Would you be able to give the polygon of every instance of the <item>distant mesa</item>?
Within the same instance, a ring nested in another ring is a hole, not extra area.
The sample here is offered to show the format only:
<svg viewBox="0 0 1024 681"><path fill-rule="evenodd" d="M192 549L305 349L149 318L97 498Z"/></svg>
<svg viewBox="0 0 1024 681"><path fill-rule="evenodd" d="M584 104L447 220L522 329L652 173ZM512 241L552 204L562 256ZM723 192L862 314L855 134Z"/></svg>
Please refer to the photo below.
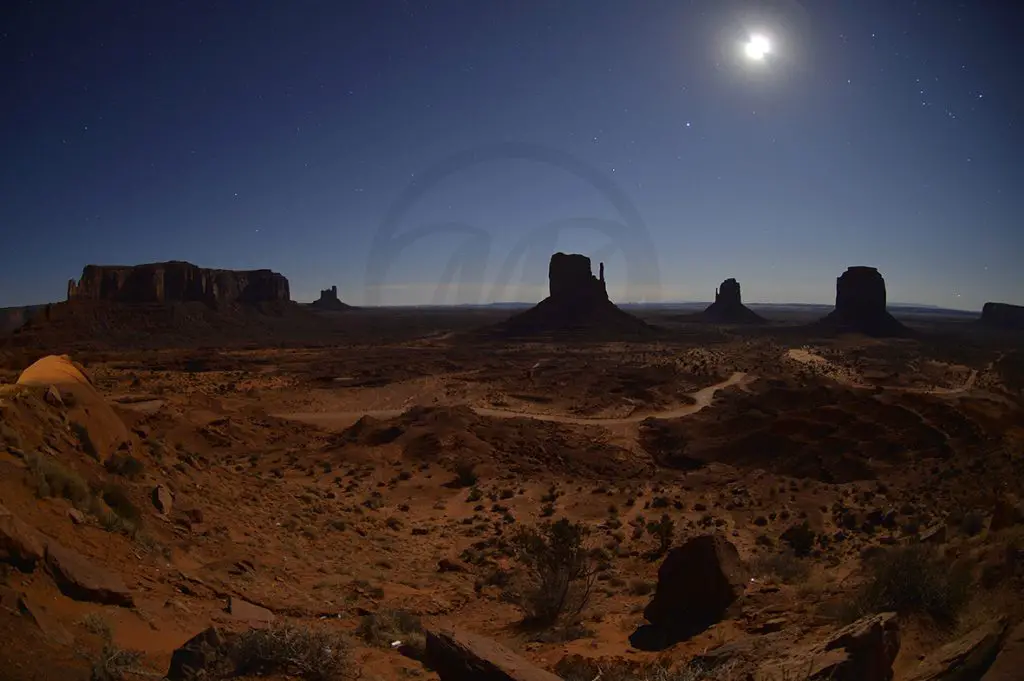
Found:
<svg viewBox="0 0 1024 681"><path fill-rule="evenodd" d="M1024 330L1024 307L1005 303L987 302L984 306L980 320L982 324L995 328L1018 330Z"/></svg>
<svg viewBox="0 0 1024 681"><path fill-rule="evenodd" d="M494 329L502 335L519 336L577 334L587 336L610 335L650 335L656 330L641 320L621 310L609 300L604 273L604 263L600 264L599 277L593 275L590 259L584 255L559 253L551 255L549 267L549 296L532 308L511 318Z"/></svg>
<svg viewBox="0 0 1024 681"><path fill-rule="evenodd" d="M847 269L837 280L835 309L815 325L819 328L839 333L859 333L875 337L898 337L911 335L911 331L888 312L886 306L887 302L884 278L875 267L855 266Z"/></svg>
<svg viewBox="0 0 1024 681"><path fill-rule="evenodd" d="M321 290L319 298L309 305L317 310L337 311L341 311L353 309L353 307L341 301L338 296L337 291L337 286L333 286L328 289Z"/></svg>
<svg viewBox="0 0 1024 681"><path fill-rule="evenodd" d="M717 290L716 288L715 301L703 311L699 313L682 317L681 320L692 321L700 321L721 324L763 324L768 321L742 304L740 283L734 278L730 278L723 281Z"/></svg>
<svg viewBox="0 0 1024 681"><path fill-rule="evenodd" d="M26 325L30 320L39 315L44 314L46 305L32 305L15 307L0 308L0 334L4 334L12 332Z"/></svg>
<svg viewBox="0 0 1024 681"><path fill-rule="evenodd" d="M120 303L148 303L165 304L199 302L215 308L235 304L286 303L290 301L289 282L283 275L267 269L243 271L201 268L188 262L171 261L131 266L108 266L86 265L79 281L69 280L67 295L68 302L83 301L102 301Z"/></svg>

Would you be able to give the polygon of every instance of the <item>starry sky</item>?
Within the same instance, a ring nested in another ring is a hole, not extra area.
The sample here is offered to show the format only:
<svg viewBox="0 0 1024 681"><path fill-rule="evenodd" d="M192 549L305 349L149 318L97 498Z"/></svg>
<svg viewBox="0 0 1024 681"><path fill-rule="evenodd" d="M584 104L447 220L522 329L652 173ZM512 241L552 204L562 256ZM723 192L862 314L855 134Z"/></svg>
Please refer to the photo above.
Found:
<svg viewBox="0 0 1024 681"><path fill-rule="evenodd" d="M555 250L586 253L605 262L610 294L619 301L708 301L723 278L739 278L746 302L831 303L837 276L849 265L875 265L886 278L890 301L976 310L989 300L1024 304L1024 92L1020 10L1009 2L866 0L732 2L728 0L530 0L511 2L399 0L9 1L0 11L0 307L61 300L84 265L186 260L205 267L276 270L288 276L294 300L312 301L322 288L337 285L342 299L359 305L536 301L546 294L547 256ZM743 47L753 34L767 37L771 49L762 61L748 58Z"/></svg>

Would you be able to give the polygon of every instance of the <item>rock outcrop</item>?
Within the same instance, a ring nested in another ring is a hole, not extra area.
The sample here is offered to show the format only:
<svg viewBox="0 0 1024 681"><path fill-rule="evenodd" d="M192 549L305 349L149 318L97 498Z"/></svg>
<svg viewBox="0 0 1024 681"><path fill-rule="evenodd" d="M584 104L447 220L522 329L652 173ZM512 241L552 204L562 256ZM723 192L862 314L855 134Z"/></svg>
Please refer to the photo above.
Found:
<svg viewBox="0 0 1024 681"><path fill-rule="evenodd" d="M910 330L892 316L886 309L886 289L884 279L877 269L870 267L858 266L848 268L837 280L835 309L816 324L820 328L839 333L859 333L876 337L894 337L910 335Z"/></svg>
<svg viewBox="0 0 1024 681"><path fill-rule="evenodd" d="M469 632L449 627L426 631L426 659L443 681L560 681L559 677L540 668L496 642Z"/></svg>
<svg viewBox="0 0 1024 681"><path fill-rule="evenodd" d="M1024 622L1021 622L1006 636L1001 648L991 666L980 681L1014 681L1020 678L1021 673L1024 668Z"/></svg>
<svg viewBox="0 0 1024 681"><path fill-rule="evenodd" d="M34 529L23 522L7 509L0 504L0 562L8 563L25 572L31 572L37 563L43 559L45 554L45 541Z"/></svg>
<svg viewBox="0 0 1024 681"><path fill-rule="evenodd" d="M684 544L669 551L658 571L658 580L654 596L644 611L644 617L662 633L666 643L677 641L694 636L724 618L728 610L744 592L746 577L737 549L724 538L712 535L702 535L691 539Z"/></svg>
<svg viewBox="0 0 1024 681"><path fill-rule="evenodd" d="M290 300L289 284L284 276L266 269L241 271L201 268L190 263L178 261L131 266L86 266L79 281L69 280L67 296L69 302L82 300L127 303L158 303L163 304L193 302L200 302L213 307L235 304L253 304L273 302L286 302Z"/></svg>
<svg viewBox="0 0 1024 681"><path fill-rule="evenodd" d="M49 355L38 360L23 371L17 381L18 385L44 388L48 394L55 388L67 410L67 416L86 452L101 462L105 462L120 447L130 445L130 435L124 423L115 411L97 391L81 365L74 362L66 355Z"/></svg>
<svg viewBox="0 0 1024 681"><path fill-rule="evenodd" d="M339 299L337 292L337 285L321 291L320 296L317 300L309 305L316 309L341 311L351 309L351 307Z"/></svg>
<svg viewBox="0 0 1024 681"><path fill-rule="evenodd" d="M763 324L766 320L742 304L740 284L735 278L729 278L724 281L716 291L715 301L701 313L693 316L694 320L723 324Z"/></svg>
<svg viewBox="0 0 1024 681"><path fill-rule="evenodd" d="M579 254L559 253L552 255L549 266L549 296L534 307L509 319L494 329L501 335L512 336L559 335L579 335L584 337L630 335L651 335L655 330L643 321L621 310L609 300L604 275L604 266L601 262L599 278L592 274L590 258Z"/></svg>
<svg viewBox="0 0 1024 681"><path fill-rule="evenodd" d="M907 681L963 681L981 678L996 658L1007 627L1006 618L998 617L977 627L961 637L943 646L929 654L906 676Z"/></svg>
<svg viewBox="0 0 1024 681"><path fill-rule="evenodd" d="M1003 303L988 302L984 305L980 320L982 324L996 328L1019 330L1024 330L1024 306L1020 306Z"/></svg>
<svg viewBox="0 0 1024 681"><path fill-rule="evenodd" d="M46 564L57 585L64 594L73 599L104 604L132 607L134 603L133 596L120 577L102 567L95 565L79 554L58 544L52 540L47 543L45 555Z"/></svg>

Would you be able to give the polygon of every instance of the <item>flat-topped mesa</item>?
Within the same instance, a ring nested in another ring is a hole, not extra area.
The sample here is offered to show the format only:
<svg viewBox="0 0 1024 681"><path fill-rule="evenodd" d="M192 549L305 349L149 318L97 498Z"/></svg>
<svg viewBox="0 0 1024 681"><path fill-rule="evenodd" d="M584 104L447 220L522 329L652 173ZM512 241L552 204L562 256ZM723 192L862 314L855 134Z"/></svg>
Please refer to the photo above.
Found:
<svg viewBox="0 0 1024 681"><path fill-rule="evenodd" d="M268 269L243 271L201 268L188 262L173 261L132 266L86 266L79 281L69 280L67 301L101 301L125 303L158 303L162 304L200 302L212 306L238 303L249 304L290 301L289 282L284 276Z"/></svg>
<svg viewBox="0 0 1024 681"><path fill-rule="evenodd" d="M988 302L984 305L980 321L984 324L992 327L1005 329L1024 330L1024 306L992 302Z"/></svg>
<svg viewBox="0 0 1024 681"><path fill-rule="evenodd" d="M863 266L849 267L837 280L836 291L836 302L834 311L821 320L820 324L841 331L860 333L872 336L901 336L909 334L909 330L886 310L886 289L884 279L876 268Z"/></svg>
<svg viewBox="0 0 1024 681"><path fill-rule="evenodd" d="M549 265L549 297L556 301L576 302L593 301L609 301L604 277L604 264L600 263L600 279L592 274L590 257L579 254L567 254L559 252L552 255Z"/></svg>
<svg viewBox="0 0 1024 681"><path fill-rule="evenodd" d="M340 300L337 293L337 286L333 286L328 289L321 290L319 298L311 304L312 307L327 310L344 310L351 307Z"/></svg>

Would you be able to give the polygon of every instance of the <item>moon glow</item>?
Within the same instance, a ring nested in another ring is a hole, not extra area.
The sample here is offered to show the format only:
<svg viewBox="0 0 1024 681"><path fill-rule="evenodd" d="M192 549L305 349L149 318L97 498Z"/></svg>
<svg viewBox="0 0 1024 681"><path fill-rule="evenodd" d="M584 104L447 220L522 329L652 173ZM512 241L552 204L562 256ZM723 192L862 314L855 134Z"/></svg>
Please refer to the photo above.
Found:
<svg viewBox="0 0 1024 681"><path fill-rule="evenodd" d="M755 34L750 36L749 40L744 46L744 53L749 60L754 61L763 61L766 56L771 50L771 45L766 36Z"/></svg>

